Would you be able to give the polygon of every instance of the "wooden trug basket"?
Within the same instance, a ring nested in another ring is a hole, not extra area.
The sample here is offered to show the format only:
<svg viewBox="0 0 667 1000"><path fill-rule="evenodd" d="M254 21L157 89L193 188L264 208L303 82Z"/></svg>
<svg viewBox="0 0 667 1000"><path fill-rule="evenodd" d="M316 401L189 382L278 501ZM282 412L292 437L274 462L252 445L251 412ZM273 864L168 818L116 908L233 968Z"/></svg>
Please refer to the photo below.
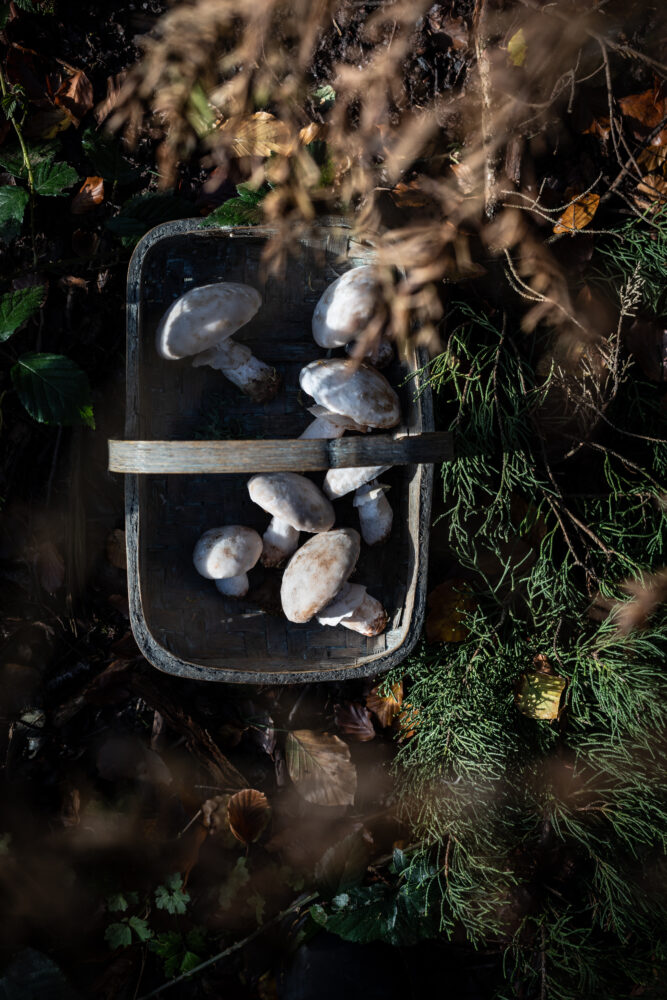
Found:
<svg viewBox="0 0 667 1000"><path fill-rule="evenodd" d="M270 517L248 499L247 480L253 472L289 469L299 472L333 466L431 461L450 457L449 437L433 432L431 390L415 375L423 362L413 351L406 364L395 362L386 373L401 398L403 421L400 435L347 436L337 441L294 441L312 419L299 391L298 374L303 365L326 354L312 340L311 319L315 304L325 288L344 270L372 259L371 251L351 242L349 229L338 219L320 226L303 242L300 258L289 262L285 279L264 278L261 259L270 228L205 229L198 220L181 220L156 227L139 242L128 269L126 441L110 443L110 470L126 472L126 526L129 599L132 629L144 656L160 670L181 676L214 681L272 684L349 678L380 673L401 661L413 648L423 624L433 464L402 464L383 475L395 515L390 540L374 549L364 545L353 580L361 582L386 607L391 620L382 635L368 638L341 627L289 623L277 606L281 570L250 570L251 593L241 601L222 598L212 582L198 575L191 560L195 543L206 529L238 522L264 532ZM192 368L189 359L172 363L159 358L154 342L158 322L170 303L194 286L225 280L249 283L262 293L261 310L235 337L282 374L283 385L274 401L259 407L211 368ZM247 440L201 440L211 408L216 408L222 426L235 438L241 433ZM351 496L335 502L336 526L359 527ZM323 472L312 476L321 485Z"/></svg>

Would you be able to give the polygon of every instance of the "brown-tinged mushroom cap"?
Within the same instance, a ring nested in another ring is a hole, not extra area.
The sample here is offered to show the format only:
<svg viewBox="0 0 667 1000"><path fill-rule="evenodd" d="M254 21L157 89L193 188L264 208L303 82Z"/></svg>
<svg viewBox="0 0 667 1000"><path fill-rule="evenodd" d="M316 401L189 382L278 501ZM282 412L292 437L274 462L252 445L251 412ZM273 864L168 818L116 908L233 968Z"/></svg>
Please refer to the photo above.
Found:
<svg viewBox="0 0 667 1000"><path fill-rule="evenodd" d="M355 338L370 323L379 305L381 288L376 268L372 265L363 265L347 272L337 279L326 289L316 305L312 320L312 330L314 339L320 347L331 348L343 346Z"/></svg>
<svg viewBox="0 0 667 1000"><path fill-rule="evenodd" d="M156 339L158 354L169 360L175 360L205 351L224 341L253 317L261 305L261 295L255 288L241 283L231 282L220 282L190 289L169 307L159 323Z"/></svg>
<svg viewBox="0 0 667 1000"><path fill-rule="evenodd" d="M329 604L344 584L356 565L360 550L360 536L354 529L343 528L315 535L304 544L293 556L284 572L281 589L282 609L289 621L300 623L307 622L320 610Z"/></svg>
<svg viewBox="0 0 667 1000"><path fill-rule="evenodd" d="M217 580L240 575L246 572L256 564L262 551L262 539L254 529L238 525L229 525L208 530L198 540L193 553L193 561L196 569L204 577Z"/></svg>
<svg viewBox="0 0 667 1000"><path fill-rule="evenodd" d="M370 366L347 359L329 359L312 362L302 369L299 380L302 389L330 411L351 417L358 424L372 428L390 428L400 421L400 406L398 396L385 377Z"/></svg>
<svg viewBox="0 0 667 1000"><path fill-rule="evenodd" d="M248 489L251 500L275 517L300 531L313 532L325 532L333 526L335 519L335 512L332 505L315 483L301 475L289 472L271 474L255 475L248 481Z"/></svg>

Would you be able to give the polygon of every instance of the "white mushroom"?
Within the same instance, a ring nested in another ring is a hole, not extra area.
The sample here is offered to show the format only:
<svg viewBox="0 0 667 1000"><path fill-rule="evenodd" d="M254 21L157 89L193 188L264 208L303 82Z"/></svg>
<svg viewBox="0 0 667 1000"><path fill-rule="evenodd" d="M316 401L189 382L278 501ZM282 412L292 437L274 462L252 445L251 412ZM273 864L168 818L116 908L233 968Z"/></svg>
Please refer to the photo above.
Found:
<svg viewBox="0 0 667 1000"><path fill-rule="evenodd" d="M302 439L333 439L342 437L347 430L363 433L367 430L352 419L341 414L332 413L323 406L317 405L309 408L308 412L315 416L315 420L298 436Z"/></svg>
<svg viewBox="0 0 667 1000"><path fill-rule="evenodd" d="M356 490L352 504L358 509L361 532L364 541L371 546L386 541L390 534L393 521L393 512L386 496L386 488L374 479Z"/></svg>
<svg viewBox="0 0 667 1000"><path fill-rule="evenodd" d="M348 271L328 286L317 303L312 320L313 337L318 345L324 348L342 347L360 339L364 355L374 363L383 366L391 361L393 351L390 342L380 334L386 317L382 285L378 269L373 265L364 265ZM367 345L363 342L364 334L372 341ZM351 344L351 350L356 350L356 344Z"/></svg>
<svg viewBox="0 0 667 1000"><path fill-rule="evenodd" d="M281 380L274 369L254 357L247 346L227 341L229 337L253 318L262 303L260 293L249 285L232 282L221 282L192 288L170 305L160 321L156 337L156 344L159 355L168 360L175 360L194 355L193 366L208 365L219 370L235 384L257 402L267 401L276 394Z"/></svg>
<svg viewBox="0 0 667 1000"><path fill-rule="evenodd" d="M247 571L257 563L262 550L262 541L258 533L253 529L238 525L231 525L207 530L198 540L193 553L193 560L196 570L205 578L215 580L217 589L223 594L230 597L243 597L248 592L249 586Z"/></svg>
<svg viewBox="0 0 667 1000"><path fill-rule="evenodd" d="M319 534L305 543L292 557L284 573L281 588L281 599L285 616L292 622L304 623L316 616L318 623L342 626L369 636L380 634L387 624L388 617L380 602L368 595L364 586L346 583L357 562L360 549L360 535L352 529L343 528Z"/></svg>
<svg viewBox="0 0 667 1000"><path fill-rule="evenodd" d="M250 498L271 515L272 519L263 537L262 564L268 567L278 566L296 550L300 530L315 533L328 531L334 525L335 515L333 507L316 484L302 475L289 472L282 472L273 474L253 476L248 483Z"/></svg>
<svg viewBox="0 0 667 1000"><path fill-rule="evenodd" d="M357 489L387 471L391 466L383 466L353 467L345 467L330 469L326 474L323 485L323 491L328 498L332 500L337 499Z"/></svg>
<svg viewBox="0 0 667 1000"><path fill-rule="evenodd" d="M301 388L314 398L316 402L332 413L339 414L350 418L367 431L374 429L388 429L398 424L401 416L398 396L385 377L369 365L357 363L349 359L336 359L313 361L302 369L299 378Z"/></svg>

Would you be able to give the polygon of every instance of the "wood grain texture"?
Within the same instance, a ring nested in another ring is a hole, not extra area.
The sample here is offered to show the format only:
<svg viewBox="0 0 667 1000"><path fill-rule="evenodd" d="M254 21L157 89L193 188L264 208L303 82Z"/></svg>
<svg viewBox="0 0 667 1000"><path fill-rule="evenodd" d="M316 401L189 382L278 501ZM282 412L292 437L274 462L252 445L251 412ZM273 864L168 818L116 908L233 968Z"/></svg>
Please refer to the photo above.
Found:
<svg viewBox="0 0 667 1000"><path fill-rule="evenodd" d="M366 437L350 437L334 440L308 439L304 440L174 441L109 441L109 471L142 474L213 474L236 473L249 474L285 471L303 472L372 465L403 465L450 460L453 456L452 435L446 432L428 432L414 436L377 435Z"/></svg>
<svg viewBox="0 0 667 1000"><path fill-rule="evenodd" d="M313 343L310 325L315 305L326 286L347 269L373 258L367 248L350 247L349 230L338 222L315 228L282 278L266 275L262 259L270 229L203 229L199 220L183 220L158 226L138 243L128 273L126 438L131 441L211 444L214 436L237 451L253 444L274 447L275 438L296 439L312 419L298 386L300 367L325 353ZM248 499L246 473L221 475L199 471L181 475L132 473L125 476L130 617L135 637L146 658L162 671L194 679L265 684L342 679L380 673L404 659L419 637L424 615L433 464L396 465L382 476L394 511L394 527L387 544L363 551L353 578L384 603L391 620L381 636L364 637L343 628L290 624L281 613L279 599L281 572L256 566L249 574L251 587L246 599L235 601L221 597L212 582L199 577L191 562L195 542L205 530L222 524L243 523L263 533L270 518ZM158 321L170 303L192 287L222 280L246 282L261 291L263 303L254 319L236 335L260 358L279 368L284 388L271 402L259 407L213 370L159 359L154 345ZM433 429L431 395L418 372L427 359L414 353L405 361L396 361L386 373L401 398L404 430L411 440ZM335 502L336 526L358 527L358 517L350 496ZM341 438L342 442L367 441L373 449L371 464L383 464L373 445L380 437ZM312 472L314 482L321 483L322 473Z"/></svg>

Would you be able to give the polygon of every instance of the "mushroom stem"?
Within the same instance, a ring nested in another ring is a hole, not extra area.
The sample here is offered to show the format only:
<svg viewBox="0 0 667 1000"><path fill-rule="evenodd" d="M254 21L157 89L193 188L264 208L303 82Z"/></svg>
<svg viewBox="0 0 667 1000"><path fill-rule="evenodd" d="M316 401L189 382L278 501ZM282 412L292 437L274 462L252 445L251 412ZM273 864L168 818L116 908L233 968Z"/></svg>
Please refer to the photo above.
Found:
<svg viewBox="0 0 667 1000"><path fill-rule="evenodd" d="M330 603L317 614L316 619L320 625L335 626L339 624L352 630L368 636L376 635L382 632L388 622L388 616L379 601L367 594L366 587L362 585L346 583L339 591Z"/></svg>
<svg viewBox="0 0 667 1000"><path fill-rule="evenodd" d="M298 547L299 531L287 522L274 516L263 535L263 549L261 559L262 564L266 567L279 567Z"/></svg>
<svg viewBox="0 0 667 1000"><path fill-rule="evenodd" d="M359 424L351 418L344 415L330 411L325 406L317 405L309 408L309 412L316 418L300 435L300 439L333 439L342 437L346 431L367 432L370 428Z"/></svg>
<svg viewBox="0 0 667 1000"><path fill-rule="evenodd" d="M235 385L249 396L256 402L267 402L275 396L279 388L281 380L275 369L256 358L247 346L236 342L231 338L216 346L194 356L192 363L194 367L206 365L220 371Z"/></svg>
<svg viewBox="0 0 667 1000"><path fill-rule="evenodd" d="M364 541L371 546L386 541L392 529L393 517L393 512L386 495L385 488L374 479L357 489L354 496L353 504L358 510L361 532Z"/></svg>
<svg viewBox="0 0 667 1000"><path fill-rule="evenodd" d="M369 467L347 467L331 469L326 474L322 490L329 499L336 499L354 490L387 471L392 466L371 466Z"/></svg>
<svg viewBox="0 0 667 1000"><path fill-rule="evenodd" d="M349 618L344 619L340 624L349 629L367 636L374 636L380 634L385 628L388 622L388 616L381 603L370 595L366 593L362 602Z"/></svg>
<svg viewBox="0 0 667 1000"><path fill-rule="evenodd" d="M248 593L249 587L249 581L247 573L234 576L215 580L215 585L219 592L226 596L238 598L243 597Z"/></svg>

